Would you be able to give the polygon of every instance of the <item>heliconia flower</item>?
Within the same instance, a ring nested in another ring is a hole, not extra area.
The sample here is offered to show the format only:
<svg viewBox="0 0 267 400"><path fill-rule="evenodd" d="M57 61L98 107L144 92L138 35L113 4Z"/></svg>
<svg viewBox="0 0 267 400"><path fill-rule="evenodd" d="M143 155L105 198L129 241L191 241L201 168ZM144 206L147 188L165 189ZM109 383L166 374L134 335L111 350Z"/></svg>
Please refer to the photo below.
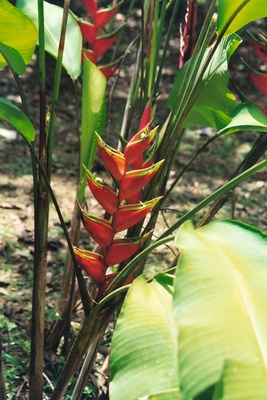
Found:
<svg viewBox="0 0 267 400"><path fill-rule="evenodd" d="M158 170L164 161L162 160L150 167L142 169L129 171L125 173L124 177L121 180L120 184L119 199L120 203L125 200L132 196L138 191L144 187L152 178Z"/></svg>
<svg viewBox="0 0 267 400"><path fill-rule="evenodd" d="M111 284L119 273L118 271L117 273L113 273L106 275L105 279L101 282L100 281L99 285L96 297L95 296L95 301L98 302L102 299L106 291ZM132 273L125 281L123 284L123 286L127 285L133 282L134 278L134 276Z"/></svg>
<svg viewBox="0 0 267 400"><path fill-rule="evenodd" d="M94 18L96 13L97 13L98 9L98 6L96 0L83 0L84 5L87 11L92 17L93 18Z"/></svg>
<svg viewBox="0 0 267 400"><path fill-rule="evenodd" d="M112 222L112 226L115 232L119 232L129 228L129 227L133 226L143 219L153 208L162 197L158 197L151 200L145 202L141 202L137 204L133 204L121 205L118 210L113 216Z"/></svg>
<svg viewBox="0 0 267 400"><path fill-rule="evenodd" d="M263 34L259 33L256 38L252 33L248 32L250 36L251 42L251 43L256 54L263 62L267 64L267 39Z"/></svg>
<svg viewBox="0 0 267 400"><path fill-rule="evenodd" d="M104 36L100 37L96 37L95 41L92 44L92 49L96 59L100 58L106 51L110 49L117 38L117 35L112 35L114 36L107 36L109 37Z"/></svg>
<svg viewBox="0 0 267 400"><path fill-rule="evenodd" d="M142 198L142 189L140 189L137 191L131 196L127 198L127 204L139 204L137 203L141 202Z"/></svg>
<svg viewBox="0 0 267 400"><path fill-rule="evenodd" d="M112 266L117 264L127 259L137 252L142 246L145 241L153 232L149 232L149 233L139 238L114 239L111 245L105 249L104 260L107 265Z"/></svg>
<svg viewBox="0 0 267 400"><path fill-rule="evenodd" d="M88 184L93 195L98 202L108 213L112 215L118 210L119 206L119 202L118 197L113 187L104 182L105 181L95 177L88 169L84 166L86 172L86 176Z"/></svg>
<svg viewBox="0 0 267 400"><path fill-rule="evenodd" d="M182 68L186 61L190 59L192 55L195 46L196 38L196 30L197 16L197 12L198 4L196 0L187 0L187 10L185 18L185 28L184 28L182 45L180 51L179 68Z"/></svg>
<svg viewBox="0 0 267 400"><path fill-rule="evenodd" d="M106 144L98 134L96 133L99 151L102 159L106 167L110 173L116 180L120 181L123 177L125 175L126 169L126 161L124 155L119 151L114 149Z"/></svg>
<svg viewBox="0 0 267 400"><path fill-rule="evenodd" d="M83 47L82 54L82 63L84 59L84 55L86 57L95 64L96 64L96 61L95 56L92 50L88 49L84 49Z"/></svg>
<svg viewBox="0 0 267 400"><path fill-rule="evenodd" d="M264 95L267 96L267 74L265 73L260 73L250 68L249 72L248 70L249 76L250 78L255 87Z"/></svg>
<svg viewBox="0 0 267 400"><path fill-rule="evenodd" d="M153 118L152 113L152 111L151 102L149 101L146 106L143 112L139 122L138 131L140 131L146 128L150 131L151 129L151 123Z"/></svg>
<svg viewBox="0 0 267 400"><path fill-rule="evenodd" d="M78 24L82 34L84 40L89 43L92 44L95 42L96 38L96 30L94 25L86 21L82 22L79 21Z"/></svg>
<svg viewBox="0 0 267 400"><path fill-rule="evenodd" d="M73 248L78 265L90 276L97 282L101 282L105 279L106 271L108 267L107 265L104 261L104 257L100 254L85 250L73 246Z"/></svg>
<svg viewBox="0 0 267 400"><path fill-rule="evenodd" d="M128 163L130 165L140 157L148 147L152 141L157 131L158 127L157 127L150 131L146 128L145 128L141 130L135 135L133 137L127 144L124 150L124 156Z"/></svg>
<svg viewBox="0 0 267 400"><path fill-rule="evenodd" d="M115 73L118 69L119 68L118 65L115 65L111 66L99 66L98 68L103 74L106 78L107 79L113 75L115 74Z"/></svg>
<svg viewBox="0 0 267 400"><path fill-rule="evenodd" d="M101 29L104 25L105 25L113 18L121 4L121 2L112 7L109 7L105 9L101 9L96 12L93 18L94 20L94 24L97 30Z"/></svg>
<svg viewBox="0 0 267 400"><path fill-rule="evenodd" d="M85 228L87 232L95 241L98 244L104 249L112 243L114 236L115 232L113 228L112 227L110 222L102 218L96 217L90 214L87 214L85 211L81 210L82 214L82 221Z"/></svg>

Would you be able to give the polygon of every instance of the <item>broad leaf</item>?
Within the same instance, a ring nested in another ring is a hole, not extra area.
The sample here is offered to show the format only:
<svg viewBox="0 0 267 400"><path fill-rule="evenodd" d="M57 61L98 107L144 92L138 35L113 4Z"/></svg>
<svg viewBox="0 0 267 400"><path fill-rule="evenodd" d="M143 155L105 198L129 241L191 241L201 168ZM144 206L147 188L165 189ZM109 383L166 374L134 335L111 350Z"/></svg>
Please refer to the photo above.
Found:
<svg viewBox="0 0 267 400"><path fill-rule="evenodd" d="M196 79L197 84L196 89L199 95L188 116L185 120L183 126L186 127L196 125L210 126L219 129L230 123L232 114L236 104L235 98L228 88L229 75L228 70L228 61L242 40L236 35L232 35L231 37L223 39L215 53L211 61L206 69L202 79L197 82L198 76ZM168 101L168 105L171 109L173 107L183 79L190 62L190 59L176 75L174 85ZM206 50L200 69L204 68L210 49Z"/></svg>
<svg viewBox="0 0 267 400"><path fill-rule="evenodd" d="M83 79L82 108L82 130L80 148L81 148L80 167L80 185L78 189L78 198L80 202L83 200L83 194L86 183L84 167L82 167L83 163L88 169L91 169L95 154L96 153L97 143L95 132L102 133L103 126L105 119L105 110L106 104L105 100L106 80L105 76L101 73L94 63L93 63L86 57L84 58Z"/></svg>
<svg viewBox="0 0 267 400"><path fill-rule="evenodd" d="M266 367L257 363L250 363L252 364L230 360L226 360L224 367L222 377L216 389L216 392L213 400L249 400L253 399L262 400L266 400L267 387L266 372ZM251 385L251 381L253 381L253 385Z"/></svg>
<svg viewBox="0 0 267 400"><path fill-rule="evenodd" d="M22 75L24 74L26 70L26 66L24 61L22 57L18 51L11 47L1 42L0 43L0 51L8 64L18 75Z"/></svg>
<svg viewBox="0 0 267 400"><path fill-rule="evenodd" d="M68 19L65 42L63 57L63 66L74 81L80 74L82 67L81 61L82 37L79 27L70 13ZM63 9L59 7L44 1L45 31L45 48L48 53L55 57L57 57L61 28ZM37 0L18 0L16 6L22 11L30 17L37 27L38 25L38 13Z"/></svg>
<svg viewBox="0 0 267 400"><path fill-rule="evenodd" d="M224 32L224 37L238 31L239 30L249 23L257 19L267 17L267 4L266 0L218 0L218 5L217 34Z"/></svg>
<svg viewBox="0 0 267 400"><path fill-rule="evenodd" d="M37 31L35 26L31 20L24 14L16 8L10 4L7 0L0 0L0 42L5 45L17 50L26 64L30 61L36 45L37 35ZM6 65L7 63L3 56L0 53L0 68ZM14 69L14 62L16 66L16 61L12 56L13 63L12 65ZM7 50L2 47L0 50L2 52ZM11 52L10 49L9 56Z"/></svg>
<svg viewBox="0 0 267 400"><path fill-rule="evenodd" d="M29 142L34 140L35 134L34 129L32 124L25 114L22 112L14 105L8 101L4 99L0 98L0 117L8 122L20 132L25 139Z"/></svg>
<svg viewBox="0 0 267 400"><path fill-rule="evenodd" d="M110 396L111 400L135 400L141 397L146 399L171 400L179 400L177 353L177 334L173 317L171 296L156 280L148 284L143 277L139 277L134 282L129 290L122 308L114 333L111 350L110 369Z"/></svg>
<svg viewBox="0 0 267 400"><path fill-rule="evenodd" d="M218 134L225 134L235 132L241 130L252 130L262 132L267 132L267 118L259 108L253 104L249 104L243 103L238 105L237 105L232 116L232 119L230 123L218 132Z"/></svg>
<svg viewBox="0 0 267 400"><path fill-rule="evenodd" d="M177 321L179 334L179 359L181 390L184 399L191 399L218 382L222 374L225 361L229 359L254 366L258 366L267 383L267 298L266 294L267 280L267 237L257 230L247 225L231 221L219 221L213 222L195 231L191 222L187 221L178 231L176 239L176 244L180 251L180 256L175 284L174 301L175 316ZM250 393L258 393L258 384L253 372L251 376L247 378L246 387ZM237 383L239 378L237 373L237 381L231 385L237 385L235 392L240 394L235 397L228 397L224 399L242 399L243 388ZM267 398L266 385L262 385L261 398ZM236 379L232 373L231 379ZM253 395L249 398L259 398Z"/></svg>

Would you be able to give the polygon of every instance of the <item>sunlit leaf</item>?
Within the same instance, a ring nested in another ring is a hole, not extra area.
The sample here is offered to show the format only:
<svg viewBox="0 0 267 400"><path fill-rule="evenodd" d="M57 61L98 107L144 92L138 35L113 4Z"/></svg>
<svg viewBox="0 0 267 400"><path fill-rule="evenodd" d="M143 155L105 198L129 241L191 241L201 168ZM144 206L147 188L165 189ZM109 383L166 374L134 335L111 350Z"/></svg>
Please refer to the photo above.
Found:
<svg viewBox="0 0 267 400"><path fill-rule="evenodd" d="M25 114L21 111L14 105L8 101L4 99L0 98L0 117L8 122L20 132L25 139L29 142L34 140L35 134L34 129L32 124Z"/></svg>
<svg viewBox="0 0 267 400"><path fill-rule="evenodd" d="M110 396L111 400L135 400L139 398L165 400L179 400L177 349L177 335L172 312L171 296L156 280L148 284L142 276L134 281L128 293L118 320L115 330L112 343L110 366Z"/></svg>
<svg viewBox="0 0 267 400"><path fill-rule="evenodd" d="M37 31L35 26L31 20L23 13L13 6L6 0L0 0L0 40L3 44L11 47L18 51L26 64L30 61L36 45L37 37ZM7 64L7 63L3 56L0 53L0 68ZM2 53L3 47L1 51ZM15 62L13 59L13 63Z"/></svg>
<svg viewBox="0 0 267 400"><path fill-rule="evenodd" d="M231 121L231 116L234 110L236 103L234 95L229 91L228 86L229 77L228 68L228 61L242 40L236 35L231 36L222 40L211 61L206 69L202 79L197 84L197 90L199 95L183 124L184 127L195 125L209 126L214 128L221 129ZM169 97L168 104L171 109L173 107L183 79L190 62L190 59L176 75L174 85ZM203 58L202 64L200 68L204 67L210 49L207 49Z"/></svg>
<svg viewBox="0 0 267 400"><path fill-rule="evenodd" d="M217 33L221 34L223 31L225 36L229 35L239 30L249 23L253 21L267 16L267 4L266 0L218 0L218 5Z"/></svg>
<svg viewBox="0 0 267 400"><path fill-rule="evenodd" d="M191 222L187 221L178 231L176 239L176 244L180 251L180 255L175 282L174 303L174 309L179 331L179 360L181 387L182 394L184 399L191 399L215 384L220 380L226 360L258 366L264 379L267 383L267 298L266 294L267 280L267 236L250 226L233 221L216 221L198 229L194 230ZM243 397L244 389L240 385L240 377L236 373L236 382L235 397L228 396L222 399L248 399L257 398L259 396ZM254 380L254 372L250 377L247 372L246 390L250 393L259 393L258 380ZM262 385L260 399L267 398L266 385ZM234 373L228 378L235 379Z"/></svg>
<svg viewBox="0 0 267 400"><path fill-rule="evenodd" d="M232 116L232 119L230 123L222 129L218 131L218 134L225 134L235 132L241 130L252 130L262 132L267 132L267 118L259 108L253 104L249 104L244 103L237 105Z"/></svg>
<svg viewBox="0 0 267 400"><path fill-rule="evenodd" d="M68 19L64 50L63 57L63 66L74 81L80 74L82 67L81 61L82 37L79 26L70 13ZM45 30L45 47L46 51L55 57L57 57L61 29L63 10L62 8L46 2L44 2ZM22 11L38 26L38 13L37 0L18 0L16 6Z"/></svg>

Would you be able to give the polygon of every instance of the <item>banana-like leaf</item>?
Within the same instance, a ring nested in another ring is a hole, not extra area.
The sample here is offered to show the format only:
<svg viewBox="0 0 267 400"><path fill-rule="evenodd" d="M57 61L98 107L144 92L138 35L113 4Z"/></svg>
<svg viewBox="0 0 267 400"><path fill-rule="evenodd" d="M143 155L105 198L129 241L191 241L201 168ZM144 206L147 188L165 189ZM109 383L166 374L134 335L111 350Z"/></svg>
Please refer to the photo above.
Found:
<svg viewBox="0 0 267 400"><path fill-rule="evenodd" d="M148 284L142 276L134 281L128 293L122 308L115 330L112 343L110 365L110 400L135 400L139 399L178 400L180 396L178 386L179 385L177 351L177 333L173 317L171 296L156 280Z"/></svg>
<svg viewBox="0 0 267 400"><path fill-rule="evenodd" d="M68 18L63 58L63 65L73 80L77 79L81 72L82 68L81 58L82 44L82 36L78 26L72 15L69 13ZM48 53L57 58L61 29L63 10L62 8L46 2L44 0L45 33L45 48ZM20 9L23 12L38 26L38 11L37 0L17 0L16 7Z"/></svg>
<svg viewBox="0 0 267 400"><path fill-rule="evenodd" d="M25 63L29 62L31 58L35 48L37 39L37 30L33 22L23 13L13 6L6 0L0 0L0 42L5 45L9 46L19 52L21 56ZM7 63L4 57L0 53L0 68L6 65ZM4 51L7 49L2 48L0 51ZM14 61L16 66L16 61L12 60Z"/></svg>
<svg viewBox="0 0 267 400"><path fill-rule="evenodd" d="M234 34L229 37L222 40L211 61L206 69L202 79L197 82L196 90L199 92L199 96L189 113L183 124L184 127L195 125L209 126L220 129L229 124L231 120L231 116L234 110L236 103L234 95L228 89L229 76L228 69L228 61L241 42L240 36ZM174 106L179 90L187 69L191 61L189 60L176 75L174 85L169 97L168 105L171 109ZM203 68L206 62L210 49L207 49L203 58L200 70Z"/></svg>
<svg viewBox="0 0 267 400"><path fill-rule="evenodd" d="M29 142L33 141L35 136L35 132L33 126L31 122L23 112L21 111L14 105L8 101L4 99L0 98L0 117L8 122L20 132L25 139Z"/></svg>
<svg viewBox="0 0 267 400"><path fill-rule="evenodd" d="M250 364L231 360L226 360L224 367L222 377L217 387L213 400L249 400L253 399L262 400L266 400L267 387L266 372L266 367L262 365L255 363ZM251 381L253 381L254 385L251 385Z"/></svg>
<svg viewBox="0 0 267 400"><path fill-rule="evenodd" d="M188 221L178 229L176 244L180 251L180 255L175 283L174 298L174 308L179 334L179 365L182 399L190 399L195 397L217 383L222 375L223 389L219 390L217 399L235 399L244 400L240 374L236 373L236 381L233 371L233 365L225 364L226 360L232 360L236 363L243 363L248 364L246 376L246 390L253 394L250 399L267 398L267 391L266 384L258 385L258 379L254 379L257 369L263 378L267 383L267 250L267 236L254 228L247 225L232 221L216 221L198 229L194 230L192 223ZM224 398L220 393L227 387L228 395ZM234 387L235 396L230 397L230 387ZM211 398L206 396L206 400Z"/></svg>
<svg viewBox="0 0 267 400"><path fill-rule="evenodd" d="M221 34L225 29L224 36L227 36L239 30L249 23L257 19L263 18L267 16L267 4L266 0L219 0L218 5L217 33Z"/></svg>
<svg viewBox="0 0 267 400"><path fill-rule="evenodd" d="M267 132L267 118L259 108L253 104L249 104L244 103L237 105L232 116L232 119L230 123L222 129L218 131L218 134L226 134L234 132L241 130L252 130L262 132Z"/></svg>

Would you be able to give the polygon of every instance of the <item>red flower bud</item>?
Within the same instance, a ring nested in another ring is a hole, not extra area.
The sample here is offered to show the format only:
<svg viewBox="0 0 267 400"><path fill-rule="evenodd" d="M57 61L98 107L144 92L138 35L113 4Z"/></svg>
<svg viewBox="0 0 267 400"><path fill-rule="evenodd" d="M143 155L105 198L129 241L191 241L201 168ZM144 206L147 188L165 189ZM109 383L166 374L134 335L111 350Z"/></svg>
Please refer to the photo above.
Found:
<svg viewBox="0 0 267 400"><path fill-rule="evenodd" d="M138 191L144 187L152 178L160 167L164 160L162 160L150 167L142 169L129 171L125 174L120 183L119 200L121 203L123 199L127 199L132 196Z"/></svg>
<svg viewBox="0 0 267 400"><path fill-rule="evenodd" d="M78 24L79 26L84 40L89 43L92 44L95 42L96 38L96 30L94 25L90 23L85 21L86 22L78 22Z"/></svg>
<svg viewBox="0 0 267 400"><path fill-rule="evenodd" d="M117 264L125 260L130 257L134 254L140 249L144 242L151 234L151 232L139 238L135 238L117 239L113 240L113 242L110 246L106 248L104 256L104 260L107 265L112 266Z"/></svg>
<svg viewBox="0 0 267 400"><path fill-rule="evenodd" d="M150 131L146 128L143 129L138 132L127 144L124 150L124 155L129 165L130 165L140 157L148 147L149 145L152 141L157 131L158 127L157 127Z"/></svg>
<svg viewBox="0 0 267 400"><path fill-rule="evenodd" d="M77 262L82 269L97 282L102 282L105 278L106 271L108 266L105 263L102 255L89 251L77 248L78 247L73 247L75 255Z"/></svg>
<svg viewBox="0 0 267 400"><path fill-rule="evenodd" d="M98 134L95 135L97 135L98 147L102 158L105 165L110 173L115 179L119 181L122 179L125 174L126 168L126 161L124 155L119 151L114 149L106 144Z"/></svg>
<svg viewBox="0 0 267 400"><path fill-rule="evenodd" d="M108 213L112 215L116 212L119 207L119 201L116 193L113 187L104 182L105 181L98 178L97 178L84 166L86 173L87 181L91 191L95 198L98 202Z"/></svg>
<svg viewBox="0 0 267 400"><path fill-rule="evenodd" d="M110 223L110 222L102 218L99 218L92 215L85 213L82 209L82 221L85 228L87 232L95 241L98 244L103 248L105 248L111 244L112 243L115 232Z"/></svg>
<svg viewBox="0 0 267 400"><path fill-rule="evenodd" d="M119 232L129 228L129 227L133 226L143 219L153 208L157 204L161 197L156 198L145 202L141 202L137 204L129 204L120 206L117 212L113 215L112 226L114 228L115 232Z"/></svg>

